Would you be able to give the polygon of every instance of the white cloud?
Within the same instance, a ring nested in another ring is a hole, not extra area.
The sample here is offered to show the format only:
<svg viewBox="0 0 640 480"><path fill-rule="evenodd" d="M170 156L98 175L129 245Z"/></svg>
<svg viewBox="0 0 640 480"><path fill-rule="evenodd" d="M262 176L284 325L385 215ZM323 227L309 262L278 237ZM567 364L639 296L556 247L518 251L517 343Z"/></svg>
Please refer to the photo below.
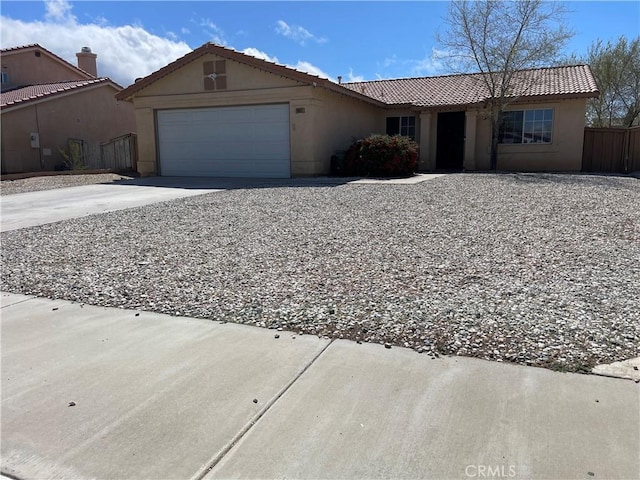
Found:
<svg viewBox="0 0 640 480"><path fill-rule="evenodd" d="M349 73L347 76L347 81L350 82L360 82L364 81L364 77L361 75L354 75L353 71L350 67Z"/></svg>
<svg viewBox="0 0 640 480"><path fill-rule="evenodd" d="M313 75L328 79L335 82L336 81L318 67L306 61L299 61L294 65L286 65L293 69Z"/></svg>
<svg viewBox="0 0 640 480"><path fill-rule="evenodd" d="M305 45L307 41L311 40L320 43L324 43L328 40L322 37L317 37L302 26L293 25L289 25L282 20L278 20L275 29L277 33L298 43L301 45Z"/></svg>
<svg viewBox="0 0 640 480"><path fill-rule="evenodd" d="M394 54L390 57L385 58L383 62L382 61L382 66L386 68L394 64L398 61L397 56L398 55Z"/></svg>
<svg viewBox="0 0 640 480"><path fill-rule="evenodd" d="M264 60L286 66L286 67L306 73L335 81L333 78L332 78L318 67L309 62L300 60L295 64L281 64L277 57L273 56L253 47L248 47L240 52L263 60Z"/></svg>
<svg viewBox="0 0 640 480"><path fill-rule="evenodd" d="M278 63L278 59L275 57L270 56L266 53L257 49L252 47L249 47L242 50L242 53L267 61L275 63Z"/></svg>
<svg viewBox="0 0 640 480"><path fill-rule="evenodd" d="M425 56L423 59L410 61L413 65L411 71L411 75L428 76L432 76L441 74L446 70L443 60L447 53L446 51L435 49L437 48L432 48L431 53Z"/></svg>
<svg viewBox="0 0 640 480"><path fill-rule="evenodd" d="M131 25L113 26L96 23L80 23L72 13L70 4L63 0L51 0L45 3L47 13L43 21L26 22L0 16L0 33L3 48L37 43L73 64L77 63L75 54L84 46L89 46L97 56L98 75L109 77L121 85L126 86L134 82L135 78L144 77L193 50L185 42L172 38L165 38L149 33L140 25Z"/></svg>
<svg viewBox="0 0 640 480"><path fill-rule="evenodd" d="M76 19L71 13L72 6L68 1L64 0L49 0L45 2L46 16L47 20L52 21L59 21L74 22Z"/></svg>
<svg viewBox="0 0 640 480"><path fill-rule="evenodd" d="M201 27L204 27L203 32L208 36L210 41L216 44L225 46L227 43L225 37L224 31L208 18L204 18L197 21L193 20L191 21L195 23Z"/></svg>
<svg viewBox="0 0 640 480"><path fill-rule="evenodd" d="M98 16L92 19L92 23L103 26L105 26L109 24L109 22L105 17L101 16Z"/></svg>
<svg viewBox="0 0 640 480"><path fill-rule="evenodd" d="M82 24L72 13L72 6L67 0L49 0L45 2L46 14L43 20L26 22L0 15L0 36L3 48L37 43L74 65L78 63L75 55L83 46L89 46L97 56L98 76L107 76L123 86L131 85L136 78L146 76L188 53L193 50L183 41L179 41L175 32L168 32L163 37L150 33L141 25L110 25L101 17ZM215 43L226 45L223 31L214 23L208 19L192 20L193 23L207 30ZM335 81L318 67L306 61L299 61L295 64L285 64L290 68ZM278 58L253 47L248 47L241 52L273 63L279 63ZM181 28L181 34L190 34L189 28ZM309 33L314 40L319 41Z"/></svg>

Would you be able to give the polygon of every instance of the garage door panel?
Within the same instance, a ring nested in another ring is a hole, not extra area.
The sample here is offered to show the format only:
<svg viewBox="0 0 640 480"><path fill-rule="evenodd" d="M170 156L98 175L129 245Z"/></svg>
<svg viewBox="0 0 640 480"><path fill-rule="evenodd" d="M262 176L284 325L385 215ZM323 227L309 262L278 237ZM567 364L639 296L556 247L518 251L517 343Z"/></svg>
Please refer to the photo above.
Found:
<svg viewBox="0 0 640 480"><path fill-rule="evenodd" d="M232 159L237 168L243 169L246 171L250 170L256 178L289 178L289 169L282 168L281 164L273 161L269 162L258 161L257 163L255 159ZM185 158L185 163L189 165L189 176L210 176L229 177L228 160L213 162L209 159L204 160L200 159L193 159ZM170 167L162 174L166 176L184 176L182 168L176 167Z"/></svg>
<svg viewBox="0 0 640 480"><path fill-rule="evenodd" d="M279 108L268 108L258 110L254 112L254 121L261 123L267 121L273 122L275 121L285 123L289 123L289 114L288 109L286 110Z"/></svg>
<svg viewBox="0 0 640 480"><path fill-rule="evenodd" d="M158 139L161 174L175 176L195 175L210 176L286 178L290 177L289 108L288 104L173 110L159 111L157 117Z"/></svg>
<svg viewBox="0 0 640 480"><path fill-rule="evenodd" d="M284 141L288 139L288 127L286 131L285 128L288 125L280 124L264 124L253 131L263 137L271 138L275 139L280 142Z"/></svg>
<svg viewBox="0 0 640 480"><path fill-rule="evenodd" d="M259 152L254 152L250 149L245 147L238 147L234 145L225 145L221 144L207 150L201 149L197 149L187 150L192 147L188 145L178 146L172 146L170 149L166 149L166 153L175 157L180 157L182 162L177 162L179 168L181 163L188 165L189 159L204 163L217 160L225 161L229 161L241 159L247 160L251 158L260 158L269 160L273 159L273 154L277 153L272 150L266 154Z"/></svg>

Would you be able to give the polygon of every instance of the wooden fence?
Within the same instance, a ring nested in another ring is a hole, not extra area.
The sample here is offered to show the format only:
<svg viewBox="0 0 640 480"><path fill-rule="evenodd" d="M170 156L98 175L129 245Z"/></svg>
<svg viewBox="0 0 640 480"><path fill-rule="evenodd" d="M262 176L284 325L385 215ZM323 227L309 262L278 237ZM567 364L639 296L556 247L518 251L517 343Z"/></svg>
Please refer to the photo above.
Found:
<svg viewBox="0 0 640 480"><path fill-rule="evenodd" d="M68 140L69 160L74 168L78 166L91 169L133 170L134 172L137 168L137 138L135 134L127 134L103 143L92 143L81 140L73 139Z"/></svg>
<svg viewBox="0 0 640 480"><path fill-rule="evenodd" d="M627 173L640 171L640 127L622 128L595 128L585 127L582 166L582 170L586 172L619 173Z"/></svg>
<svg viewBox="0 0 640 480"><path fill-rule="evenodd" d="M105 166L104 168L109 168L119 170L137 170L137 136L134 134L128 134L117 138L113 139L108 142L101 144L101 155L102 161Z"/></svg>

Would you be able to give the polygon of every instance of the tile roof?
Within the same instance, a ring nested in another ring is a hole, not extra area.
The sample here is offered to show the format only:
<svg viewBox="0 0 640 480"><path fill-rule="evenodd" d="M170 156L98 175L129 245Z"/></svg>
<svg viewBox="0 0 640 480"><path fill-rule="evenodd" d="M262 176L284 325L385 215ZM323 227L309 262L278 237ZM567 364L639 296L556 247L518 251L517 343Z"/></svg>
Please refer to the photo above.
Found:
<svg viewBox="0 0 640 480"><path fill-rule="evenodd" d="M109 79L105 77L87 80L77 80L73 81L34 85L20 88L0 93L0 107L5 108L28 103L61 94L76 90L80 90L90 86L103 83L112 85L116 88L119 87Z"/></svg>
<svg viewBox="0 0 640 480"><path fill-rule="evenodd" d="M28 45L9 47L0 49L0 53L5 53L15 51L30 49L35 47L42 48L39 44L28 44Z"/></svg>
<svg viewBox="0 0 640 480"><path fill-rule="evenodd" d="M421 107L439 107L459 105L470 105L482 102L489 97L489 92L480 73L431 77L412 78L345 83L340 84L346 88L356 91L388 104L409 104ZM576 96L593 97L598 95L598 87L588 65L577 65L527 70L516 73L513 84L515 88L513 96L524 97L549 96Z"/></svg>
<svg viewBox="0 0 640 480"><path fill-rule="evenodd" d="M153 83L201 57L207 54L212 54L244 64L265 71L306 84L329 89L341 94L351 96L372 104L381 105L385 103L351 89L347 89L327 79L272 62L248 55L232 49L211 43L205 43L182 57L132 84L117 94L116 98L120 100L130 100L137 93Z"/></svg>
<svg viewBox="0 0 640 480"><path fill-rule="evenodd" d="M131 100L133 96L148 86L206 54L213 54L309 85L325 88L340 94L347 95L380 106L413 106L427 108L477 104L487 99L489 95L481 74L467 74L443 76L370 81L338 84L326 79L290 68L279 64L254 57L235 50L211 43L206 43L157 71L127 87L115 96L120 100ZM598 95L597 85L589 67L584 65L529 70L518 72L515 79L516 96L546 96L555 95L593 97ZM526 85L534 86L525 90Z"/></svg>

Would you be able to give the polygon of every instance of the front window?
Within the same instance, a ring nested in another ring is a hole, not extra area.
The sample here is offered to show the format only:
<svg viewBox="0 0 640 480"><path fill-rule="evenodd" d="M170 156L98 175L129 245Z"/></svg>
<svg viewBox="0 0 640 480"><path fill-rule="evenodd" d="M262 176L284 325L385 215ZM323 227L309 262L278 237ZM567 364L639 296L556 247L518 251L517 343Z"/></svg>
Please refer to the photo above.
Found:
<svg viewBox="0 0 640 480"><path fill-rule="evenodd" d="M415 140L415 120L415 116L402 116L400 117L387 117L387 121L386 130L387 135L396 135L407 136L414 140Z"/></svg>
<svg viewBox="0 0 640 480"><path fill-rule="evenodd" d="M1 84L7 84L9 83L8 78L8 74L5 72L1 72L1 79L0 77Z"/></svg>
<svg viewBox="0 0 640 480"><path fill-rule="evenodd" d="M505 144L530 144L551 143L553 126L553 109L539 109L537 110L530 110L508 111L503 113L500 129L499 142Z"/></svg>

